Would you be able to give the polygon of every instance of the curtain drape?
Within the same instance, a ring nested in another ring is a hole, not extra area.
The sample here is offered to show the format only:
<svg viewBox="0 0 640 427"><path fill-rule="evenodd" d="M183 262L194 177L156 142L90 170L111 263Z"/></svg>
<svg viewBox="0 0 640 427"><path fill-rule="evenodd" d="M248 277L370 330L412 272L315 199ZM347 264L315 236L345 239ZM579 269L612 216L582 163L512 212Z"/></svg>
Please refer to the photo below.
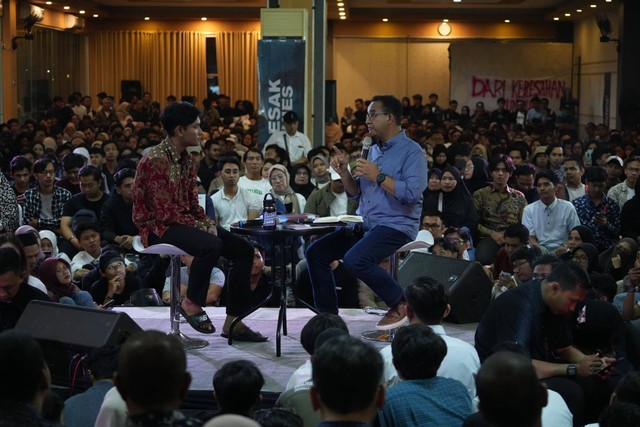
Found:
<svg viewBox="0 0 640 427"><path fill-rule="evenodd" d="M206 34L197 32L173 31L100 31L89 35L89 70L91 95L104 91L118 99L121 95L121 80L139 80L143 91L147 91L164 106L167 95L174 95L179 99L183 96L195 96L199 103L207 96L206 77Z"/></svg>
<svg viewBox="0 0 640 427"><path fill-rule="evenodd" d="M216 32L216 45L218 73L220 92L230 97L232 101L247 99L256 104L258 88L257 65L258 56L257 49L260 33L256 31L245 31L241 32Z"/></svg>

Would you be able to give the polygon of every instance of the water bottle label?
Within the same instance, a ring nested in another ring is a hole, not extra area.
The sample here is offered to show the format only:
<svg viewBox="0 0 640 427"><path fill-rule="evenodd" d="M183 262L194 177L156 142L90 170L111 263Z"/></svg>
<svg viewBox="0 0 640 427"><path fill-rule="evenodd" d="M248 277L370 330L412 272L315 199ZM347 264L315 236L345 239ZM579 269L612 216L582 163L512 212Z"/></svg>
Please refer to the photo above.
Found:
<svg viewBox="0 0 640 427"><path fill-rule="evenodd" d="M264 227L275 226L276 220L276 212L264 212L263 217L263 225Z"/></svg>

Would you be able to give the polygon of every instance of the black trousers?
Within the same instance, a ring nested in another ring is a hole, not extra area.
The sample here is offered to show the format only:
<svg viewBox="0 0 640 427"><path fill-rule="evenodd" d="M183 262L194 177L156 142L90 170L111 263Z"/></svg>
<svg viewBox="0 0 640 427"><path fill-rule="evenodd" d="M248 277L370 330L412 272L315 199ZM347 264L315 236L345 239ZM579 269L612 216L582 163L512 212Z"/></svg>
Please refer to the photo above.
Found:
<svg viewBox="0 0 640 427"><path fill-rule="evenodd" d="M247 240L217 226L217 236L188 226L180 225L171 225L161 238L151 232L148 237L149 245L164 243L174 245L194 257L190 270L187 297L198 305L205 306L211 271L217 264L220 257L225 257L230 263L230 268L226 279L227 293L227 315L238 316L250 310L250 275L253 262L254 251L252 246Z"/></svg>

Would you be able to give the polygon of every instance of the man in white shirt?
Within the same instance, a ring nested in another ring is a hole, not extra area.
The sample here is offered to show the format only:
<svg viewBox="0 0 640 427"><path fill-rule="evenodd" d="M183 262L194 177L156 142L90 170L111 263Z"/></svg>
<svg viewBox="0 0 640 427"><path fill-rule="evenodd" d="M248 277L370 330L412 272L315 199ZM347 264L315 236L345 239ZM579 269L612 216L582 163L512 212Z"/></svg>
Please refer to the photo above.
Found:
<svg viewBox="0 0 640 427"><path fill-rule="evenodd" d="M279 146L288 152L292 164L299 163L308 163L307 154L311 149L311 144L307 136L298 131L299 119L297 114L293 111L289 111L283 115L284 126L285 130L272 133L266 144L264 145L265 149L270 145L275 144Z"/></svg>
<svg viewBox="0 0 640 427"><path fill-rule="evenodd" d="M257 218L260 214L262 210L262 202L258 196L250 191L238 186L238 182L240 174L240 165L238 160L232 157L228 157L221 161L221 176L224 187L211 196L219 227L229 230L231 224L235 222L249 220Z"/></svg>
<svg viewBox="0 0 640 427"><path fill-rule="evenodd" d="M437 372L437 376L455 379L461 382L467 389L471 399L475 399L476 391L474 377L480 366L479 358L474 347L467 343L457 338L447 336L441 324L442 320L449 312L451 308L448 302L447 293L443 285L434 279L425 276L416 279L405 290L405 297L407 305L407 317L411 323L420 323L428 325L435 332L442 337L447 346L447 353ZM384 361L384 379L388 387L400 381L392 360L391 344L380 351Z"/></svg>
<svg viewBox="0 0 640 427"><path fill-rule="evenodd" d="M584 166L582 160L578 157L574 157L570 156L570 157L565 158L563 162L565 178L565 195L563 198L566 200L571 201L585 195L585 185L580 181L584 173Z"/></svg>
<svg viewBox="0 0 640 427"><path fill-rule="evenodd" d="M567 240L570 232L573 227L581 224L575 208L570 202L555 198L555 187L559 181L557 175L550 171L542 171L536 177L536 184L540 200L525 206L522 218L522 223L530 232L530 243L543 248L550 252L554 251Z"/></svg>
<svg viewBox="0 0 640 427"><path fill-rule="evenodd" d="M251 148L243 155L243 161L245 166L246 174L240 177L238 183L239 187L246 189L262 198L263 198L265 194L271 191L271 186L268 180L263 178L262 174L262 170L264 163L264 157L261 151L256 148Z"/></svg>
<svg viewBox="0 0 640 427"><path fill-rule="evenodd" d="M629 200L635 196L635 188L636 182L640 173L640 156L631 156L625 160L625 170L626 180L614 186L608 191L607 196L616 201L621 208Z"/></svg>

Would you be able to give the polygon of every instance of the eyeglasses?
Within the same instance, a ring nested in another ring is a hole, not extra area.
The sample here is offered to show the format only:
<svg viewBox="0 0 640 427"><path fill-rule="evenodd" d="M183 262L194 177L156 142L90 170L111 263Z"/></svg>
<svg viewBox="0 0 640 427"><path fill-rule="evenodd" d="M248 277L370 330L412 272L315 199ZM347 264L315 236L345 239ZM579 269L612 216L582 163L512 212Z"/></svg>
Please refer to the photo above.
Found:
<svg viewBox="0 0 640 427"><path fill-rule="evenodd" d="M518 260L512 263L513 270L514 269L519 268L523 266L523 265L528 263L528 261L526 260Z"/></svg>
<svg viewBox="0 0 640 427"><path fill-rule="evenodd" d="M571 259L574 261L579 262L589 262L589 259L585 256L575 256Z"/></svg>
<svg viewBox="0 0 640 427"><path fill-rule="evenodd" d="M536 280L542 280L546 279L547 275L547 273L534 273L532 277Z"/></svg>
<svg viewBox="0 0 640 427"><path fill-rule="evenodd" d="M427 223L423 223L422 226L425 229L434 229L442 227L439 225L441 224L433 223L431 224Z"/></svg>
<svg viewBox="0 0 640 427"><path fill-rule="evenodd" d="M48 176L54 176L55 174L55 170L44 170L38 173L41 175Z"/></svg>
<svg viewBox="0 0 640 427"><path fill-rule="evenodd" d="M124 262L120 261L116 261L118 262L114 262L107 267L106 269L111 271L115 271L119 268L124 266Z"/></svg>
<svg viewBox="0 0 640 427"><path fill-rule="evenodd" d="M389 113L381 112L375 112L373 113L367 113L366 116L367 119L372 119L379 115L389 115Z"/></svg>

